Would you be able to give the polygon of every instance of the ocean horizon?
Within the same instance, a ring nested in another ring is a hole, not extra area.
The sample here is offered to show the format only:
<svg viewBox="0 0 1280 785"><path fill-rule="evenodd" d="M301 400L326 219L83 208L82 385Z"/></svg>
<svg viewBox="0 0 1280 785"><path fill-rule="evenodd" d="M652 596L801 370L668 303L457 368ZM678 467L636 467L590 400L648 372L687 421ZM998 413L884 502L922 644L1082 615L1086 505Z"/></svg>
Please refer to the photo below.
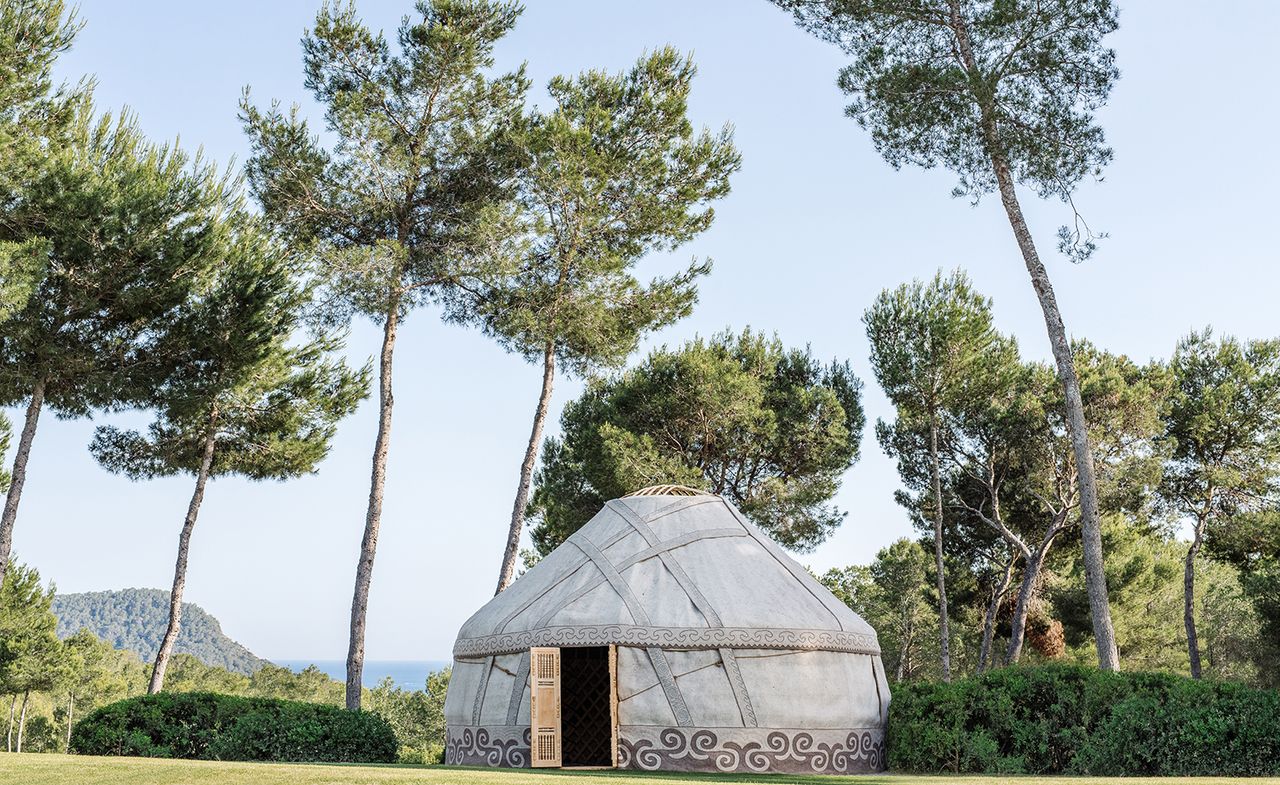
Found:
<svg viewBox="0 0 1280 785"><path fill-rule="evenodd" d="M448 667L451 662L436 660L366 660L362 676L363 685L367 688L372 688L385 678L390 676L397 687L410 690L423 690L429 673ZM278 659L272 659L274 664L299 672L312 665L338 681L346 681L346 660Z"/></svg>

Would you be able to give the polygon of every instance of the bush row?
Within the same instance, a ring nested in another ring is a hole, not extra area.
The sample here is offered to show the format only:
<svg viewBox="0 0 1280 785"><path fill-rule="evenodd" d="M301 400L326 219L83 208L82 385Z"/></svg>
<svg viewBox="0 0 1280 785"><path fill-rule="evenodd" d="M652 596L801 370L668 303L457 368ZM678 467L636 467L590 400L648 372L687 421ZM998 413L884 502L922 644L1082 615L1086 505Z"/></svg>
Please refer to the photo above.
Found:
<svg viewBox="0 0 1280 785"><path fill-rule="evenodd" d="M208 693L162 693L123 700L95 710L74 726L70 749L81 754L252 761L394 762L397 757L397 739L390 725L378 714L348 711L335 706L262 698L251 698Z"/></svg>
<svg viewBox="0 0 1280 785"><path fill-rule="evenodd" d="M1280 774L1280 691L1252 689L1237 683L1198 681L1176 675L1156 673L1115 673L1074 666L1011 667L949 683L907 683L894 688L888 723L889 768L902 771L1112 775L1119 776L1252 776Z"/></svg>

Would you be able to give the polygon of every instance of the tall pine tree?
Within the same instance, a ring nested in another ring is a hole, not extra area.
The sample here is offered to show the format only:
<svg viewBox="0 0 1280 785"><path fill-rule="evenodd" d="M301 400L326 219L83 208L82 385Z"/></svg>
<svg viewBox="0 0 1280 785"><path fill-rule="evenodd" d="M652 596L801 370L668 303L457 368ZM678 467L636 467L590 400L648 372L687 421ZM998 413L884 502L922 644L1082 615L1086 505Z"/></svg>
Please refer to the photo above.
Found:
<svg viewBox="0 0 1280 785"><path fill-rule="evenodd" d="M190 544L208 479L235 474L257 480L282 480L311 473L327 454L337 421L353 411L367 391L369 368L355 373L330 356L342 346L337 338L323 338L299 345L291 341L299 325L307 293L294 281L284 255L246 216L238 215L221 264L167 327L153 350L170 364L171 372L155 389L150 400L158 415L146 434L106 426L98 428L90 450L103 466L137 480L182 473L194 476L195 485L180 533L167 626L154 661L149 687L151 694L162 690L167 665L178 636Z"/></svg>
<svg viewBox="0 0 1280 785"><path fill-rule="evenodd" d="M918 494L911 506L928 507L923 516L932 523L938 604L940 659L943 680L951 680L949 616L943 556L944 516L942 442L949 440L945 411L964 392L966 382L983 367L1001 363L1010 348L994 330L989 300L974 290L965 273L957 271L945 276L939 271L929 283L915 281L881 293L864 315L874 374L898 413L893 423L877 422L877 435L886 452L897 458L904 483Z"/></svg>
<svg viewBox="0 0 1280 785"><path fill-rule="evenodd" d="M259 110L246 97L241 110L254 153L248 163L249 180L269 220L295 245L307 248L322 287L320 315L328 323L345 324L355 315L369 317L383 329L378 364L379 417L373 452L369 498L353 593L347 666L347 706L360 708L367 608L382 511L392 419L393 360L399 328L411 310L439 298L468 277L492 240L490 220L512 196L517 159L508 133L519 121L528 84L522 70L489 78L494 44L512 28L520 12L518 4L488 0L419 0L417 18L406 17L398 30L399 53L393 53L385 35L368 30L351 3L326 5L303 40L305 84L325 110L325 126L335 142L326 150L296 111Z"/></svg>
<svg viewBox="0 0 1280 785"><path fill-rule="evenodd" d="M522 464L497 585L499 594L513 580L524 515L557 367L578 376L622 364L643 336L689 314L696 299L696 279L709 271L709 264L696 262L679 274L641 284L631 270L651 250L672 250L708 228L714 216L708 203L729 193L729 175L741 166L728 126L716 135L704 129L696 135L687 117L687 101L695 69L690 59L667 47L642 57L627 74L587 71L575 78L557 77L548 85L556 109L532 114L520 139L528 157L515 219L522 225L510 275L463 293L462 318L475 318L509 350L542 364L542 384Z"/></svg>
<svg viewBox="0 0 1280 785"><path fill-rule="evenodd" d="M1118 75L1113 51L1102 40L1117 28L1117 10L1112 0L1048 0L1032 3L1000 2L993 0L772 0L792 13L801 27L837 45L854 59L839 75L839 87L853 98L846 112L870 133L876 148L891 165L945 166L960 177L954 193L975 198L997 191L1042 310L1065 401L1070 438L1078 470L1085 571L1099 666L1107 670L1120 667L1107 597L1095 471L1080 388L1069 339L1049 276L1022 212L1018 184L1042 197L1071 202L1076 185L1087 176L1097 176L1113 156L1093 113L1104 104ZM1076 213L1074 225L1059 230L1059 248L1078 261L1095 247L1087 227Z"/></svg>
<svg viewBox="0 0 1280 785"><path fill-rule="evenodd" d="M1197 558L1207 535L1230 539L1232 523L1273 508L1280 502L1280 340L1239 341L1230 337L1215 339L1209 329L1191 334L1179 342L1170 365L1173 378L1173 392L1166 415L1165 432L1172 449L1161 486L1161 497L1167 509L1192 520L1192 541L1186 552L1184 571L1184 620L1192 677L1201 678L1202 666L1195 611Z"/></svg>

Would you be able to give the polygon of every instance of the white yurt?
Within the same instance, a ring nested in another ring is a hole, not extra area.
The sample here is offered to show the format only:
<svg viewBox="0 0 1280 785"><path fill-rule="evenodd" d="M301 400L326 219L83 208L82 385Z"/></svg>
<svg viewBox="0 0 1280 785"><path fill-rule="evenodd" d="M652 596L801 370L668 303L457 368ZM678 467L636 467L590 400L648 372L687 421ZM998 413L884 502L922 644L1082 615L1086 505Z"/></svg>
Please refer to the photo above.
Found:
<svg viewBox="0 0 1280 785"><path fill-rule="evenodd" d="M648 770L846 774L884 769L884 728L890 696L874 631L722 497L675 486L658 486L608 503L593 519L469 619L458 634L445 709L447 728L446 764L515 767L614 767Z"/></svg>

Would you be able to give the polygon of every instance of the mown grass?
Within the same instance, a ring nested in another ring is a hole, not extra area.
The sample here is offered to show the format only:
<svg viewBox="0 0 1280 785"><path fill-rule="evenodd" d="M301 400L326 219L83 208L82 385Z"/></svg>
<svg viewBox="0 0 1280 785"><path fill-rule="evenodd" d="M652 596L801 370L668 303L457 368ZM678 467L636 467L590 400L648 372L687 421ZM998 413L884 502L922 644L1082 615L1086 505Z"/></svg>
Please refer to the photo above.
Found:
<svg viewBox="0 0 1280 785"><path fill-rule="evenodd" d="M0 783L18 785L593 785L675 785L701 783L751 783L755 785L899 785L957 783L964 785L1008 785L1010 780L1065 785L1092 783L1119 785L1169 785L1182 782L1212 785L1245 782L1280 784L1280 778L1241 780L1229 778L1111 778L864 775L853 777L777 775L721 775L653 774L607 771L555 771L503 770L434 766L365 766L310 764L270 764L0 753Z"/></svg>

